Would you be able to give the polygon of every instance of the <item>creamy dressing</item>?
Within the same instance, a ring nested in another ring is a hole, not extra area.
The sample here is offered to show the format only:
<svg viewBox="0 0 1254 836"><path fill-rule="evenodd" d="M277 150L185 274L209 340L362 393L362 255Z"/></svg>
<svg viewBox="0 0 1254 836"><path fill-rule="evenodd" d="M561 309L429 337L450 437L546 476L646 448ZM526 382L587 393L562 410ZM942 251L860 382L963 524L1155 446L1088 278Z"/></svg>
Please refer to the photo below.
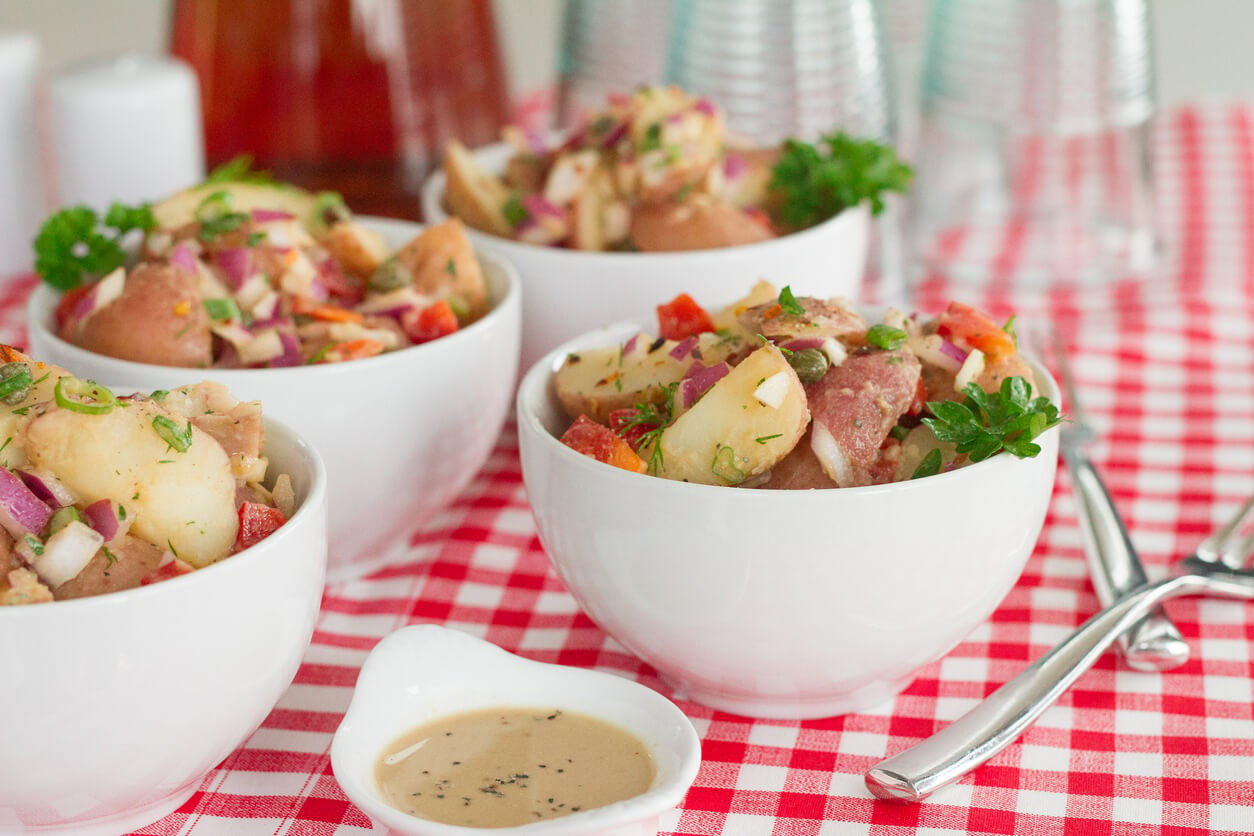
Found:
<svg viewBox="0 0 1254 836"><path fill-rule="evenodd" d="M445 717L409 731L386 747L375 764L375 779L387 802L403 812L442 823L485 828L514 826L600 807L647 792L657 771L647 747L631 733L594 717L565 711L525 708L493 708Z"/></svg>

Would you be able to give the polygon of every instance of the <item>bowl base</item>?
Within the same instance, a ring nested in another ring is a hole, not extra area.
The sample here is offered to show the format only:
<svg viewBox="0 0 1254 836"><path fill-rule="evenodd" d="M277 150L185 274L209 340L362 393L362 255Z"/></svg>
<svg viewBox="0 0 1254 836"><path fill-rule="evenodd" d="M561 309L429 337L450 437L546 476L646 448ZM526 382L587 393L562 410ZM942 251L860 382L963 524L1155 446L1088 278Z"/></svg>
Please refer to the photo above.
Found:
<svg viewBox="0 0 1254 836"><path fill-rule="evenodd" d="M914 677L910 676L886 683L877 683L857 690L836 695L802 699L750 695L689 685L681 680L662 675L662 678L676 690L678 696L721 711L755 718L793 720L819 719L857 712L888 701L910 684Z"/></svg>
<svg viewBox="0 0 1254 836"><path fill-rule="evenodd" d="M170 795L149 804L117 814L89 820L53 825L27 827L23 832L34 834L72 834L76 836L114 836L135 830L162 819L182 806L192 795L200 784L199 779ZM6 832L0 826L0 832Z"/></svg>

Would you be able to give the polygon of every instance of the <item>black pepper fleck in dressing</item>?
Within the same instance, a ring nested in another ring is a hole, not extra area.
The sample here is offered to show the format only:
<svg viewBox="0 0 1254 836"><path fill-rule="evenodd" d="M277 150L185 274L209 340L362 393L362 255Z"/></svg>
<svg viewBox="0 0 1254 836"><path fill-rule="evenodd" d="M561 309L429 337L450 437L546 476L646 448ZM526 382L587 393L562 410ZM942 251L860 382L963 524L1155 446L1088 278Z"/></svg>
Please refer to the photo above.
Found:
<svg viewBox="0 0 1254 836"><path fill-rule="evenodd" d="M509 827L604 806L648 791L656 772L652 757L642 742L624 730L596 718L572 712L537 709L487 709L444 718L403 735L385 749L376 764L376 780L387 801L399 810L437 822L476 827Z"/></svg>

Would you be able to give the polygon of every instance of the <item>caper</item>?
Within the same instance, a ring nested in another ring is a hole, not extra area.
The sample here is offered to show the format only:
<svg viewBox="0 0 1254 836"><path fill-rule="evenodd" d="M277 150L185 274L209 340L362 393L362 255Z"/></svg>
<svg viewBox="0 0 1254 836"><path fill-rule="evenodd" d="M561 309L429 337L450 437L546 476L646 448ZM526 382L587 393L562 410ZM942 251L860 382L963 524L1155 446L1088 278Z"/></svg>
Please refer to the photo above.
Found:
<svg viewBox="0 0 1254 836"><path fill-rule="evenodd" d="M21 403L28 395L33 385L33 381L27 364L20 362L12 362L0 366L0 400L9 405L15 405Z"/></svg>
<svg viewBox="0 0 1254 836"><path fill-rule="evenodd" d="M383 292L395 290L412 284L413 277L411 271L403 264L392 257L380 264L369 280L370 289L377 292Z"/></svg>
<svg viewBox="0 0 1254 836"><path fill-rule="evenodd" d="M312 214L311 225L315 234L321 234L337 223L346 222L353 218L343 199L339 192L325 191L316 195L314 210Z"/></svg>
<svg viewBox="0 0 1254 836"><path fill-rule="evenodd" d="M808 348L793 352L788 358L789 363L795 371L803 384L811 384L821 380L830 365L826 356L821 350L814 348Z"/></svg>

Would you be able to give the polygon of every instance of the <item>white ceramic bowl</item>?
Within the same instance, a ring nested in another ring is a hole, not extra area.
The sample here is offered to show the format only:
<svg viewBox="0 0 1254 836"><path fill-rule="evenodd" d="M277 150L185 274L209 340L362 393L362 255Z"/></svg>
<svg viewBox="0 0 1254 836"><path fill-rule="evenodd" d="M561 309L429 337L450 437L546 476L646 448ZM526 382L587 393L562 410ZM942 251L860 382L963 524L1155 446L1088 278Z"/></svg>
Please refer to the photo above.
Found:
<svg viewBox="0 0 1254 836"><path fill-rule="evenodd" d="M330 480L331 533L330 578L340 578L367 570L382 558L382 549L402 531L420 524L452 501L484 463L496 441L508 411L516 380L520 316L518 275L506 262L479 252L494 305L492 312L469 327L439 340L367 359L335 364L274 369L195 370L129 362L87 351L58 338L50 327L57 295L43 285L32 295L27 312L32 355L104 384L123 382L143 390L167 389L200 379L219 381L244 400L262 400L267 413L294 426L324 456ZM397 247L412 238L422 227L402 221L368 219L368 225L382 233L390 244Z"/></svg>
<svg viewBox="0 0 1254 836"><path fill-rule="evenodd" d="M448 825L415 817L395 809L384 800L374 776L375 763L385 747L407 731L438 718L489 707L556 708L591 715L629 731L646 744L654 758L658 774L647 793L610 805L518 827L496 828L489 832L503 836L591 836L644 836L658 832L658 816L677 805L697 775L700 761L700 742L690 721L673 703L637 682L606 673L535 662L519 657L462 632L433 625L407 627L386 637L370 654L357 681L352 703L334 738L331 752L333 772L347 796L384 830L404 836L469 836L484 833L483 829Z"/></svg>
<svg viewBox="0 0 1254 836"><path fill-rule="evenodd" d="M498 253L517 268L523 281L523 319L521 369L525 371L547 350L587 330L590 325L614 321L657 306L684 292L696 299L732 300L759 279L767 279L779 286L790 285L798 295L856 298L865 266L870 222L868 210L861 206L804 231L760 243L719 249L667 253L587 252L521 243L470 229L469 235L477 248ZM448 218L442 204L445 186L444 172L438 170L425 182L422 193L423 218L432 223ZM513 148L502 143L476 150L474 154L487 171L501 171Z"/></svg>
<svg viewBox="0 0 1254 836"><path fill-rule="evenodd" d="M183 804L204 776L257 728L292 681L311 636L321 600L327 545L326 475L317 453L289 429L267 418L265 447L272 473L291 474L299 509L277 532L255 546L208 567L153 585L101 596L54 603L0 608L0 702L5 719L0 756L0 832L65 832L83 836L113 836L155 821Z"/></svg>
<svg viewBox="0 0 1254 836"><path fill-rule="evenodd" d="M550 382L566 353L617 343L642 328L633 322L586 335L559 347L530 369L520 387L517 406L523 476L542 544L564 581L589 616L690 698L719 709L757 717L810 718L852 712L883 701L906 686L919 668L941 657L991 614L1017 579L1039 535L1054 482L1058 440L1056 427L1041 436L1042 453L1024 461L1005 454L946 474L883 486L805 491L771 491L696 485L631 473L599 463L564 446L556 439L568 424ZM1057 387L1041 368L1034 368L1046 394L1058 401Z"/></svg>

